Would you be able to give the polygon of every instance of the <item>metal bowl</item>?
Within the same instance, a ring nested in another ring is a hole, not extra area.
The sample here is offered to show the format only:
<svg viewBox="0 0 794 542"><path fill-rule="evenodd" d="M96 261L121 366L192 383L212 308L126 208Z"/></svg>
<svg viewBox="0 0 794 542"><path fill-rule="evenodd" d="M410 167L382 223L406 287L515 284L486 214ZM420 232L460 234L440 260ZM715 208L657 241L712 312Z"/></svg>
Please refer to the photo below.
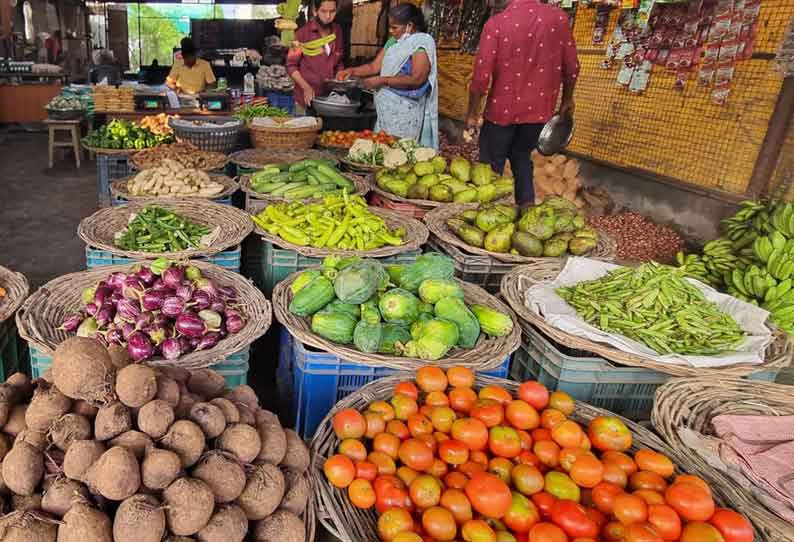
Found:
<svg viewBox="0 0 794 542"><path fill-rule="evenodd" d="M329 93L334 91L339 92L346 92L350 91L354 89L360 88L361 80L357 78L352 78L341 81L333 79L328 79L324 81L324 85Z"/></svg>
<svg viewBox="0 0 794 542"><path fill-rule="evenodd" d="M346 104L333 101L329 101L324 97L316 97L312 100L311 107L319 116L340 117L346 117L356 115L360 107L360 102L353 102Z"/></svg>
<svg viewBox="0 0 794 542"><path fill-rule="evenodd" d="M550 156L560 152L569 144L572 138L575 125L572 117L564 117L556 113L544 126L540 134L537 147L539 152L546 156Z"/></svg>

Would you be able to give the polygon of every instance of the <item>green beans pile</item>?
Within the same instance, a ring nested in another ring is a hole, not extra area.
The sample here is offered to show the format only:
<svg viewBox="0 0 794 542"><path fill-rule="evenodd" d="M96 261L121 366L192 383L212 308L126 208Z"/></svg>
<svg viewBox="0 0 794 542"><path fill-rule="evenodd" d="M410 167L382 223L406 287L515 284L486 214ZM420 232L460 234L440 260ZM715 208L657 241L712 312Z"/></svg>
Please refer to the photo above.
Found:
<svg viewBox="0 0 794 542"><path fill-rule="evenodd" d="M712 355L735 350L745 338L744 332L730 315L721 311L715 303L706 300L702 292L684 279L680 270L653 262L634 268L620 268L596 280L580 282L574 286L557 289L557 293L574 308L583 319L604 332L620 334L645 344L660 354Z"/></svg>
<svg viewBox="0 0 794 542"><path fill-rule="evenodd" d="M180 215L158 207L147 207L138 213L129 223L126 229L119 233L116 243L121 249L148 252L172 252L197 247L201 244L201 238L210 233L210 228L192 223Z"/></svg>

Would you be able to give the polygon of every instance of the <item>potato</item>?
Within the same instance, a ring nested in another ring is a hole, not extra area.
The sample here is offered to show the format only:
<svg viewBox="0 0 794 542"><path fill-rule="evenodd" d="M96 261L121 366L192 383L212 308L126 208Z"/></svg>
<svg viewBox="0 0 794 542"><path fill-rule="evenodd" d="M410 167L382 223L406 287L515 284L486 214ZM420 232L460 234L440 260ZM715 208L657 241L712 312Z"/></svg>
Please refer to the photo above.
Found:
<svg viewBox="0 0 794 542"><path fill-rule="evenodd" d="M241 494L246 484L246 475L245 471L238 461L226 453L218 451L214 451L206 453L194 468L192 472L193 477L204 481L212 491L217 503L225 503L233 501Z"/></svg>
<svg viewBox="0 0 794 542"><path fill-rule="evenodd" d="M288 470L284 471L286 491L279 508L292 512L297 515L301 515L305 510L311 495L311 485L309 477L307 473L300 473Z"/></svg>
<svg viewBox="0 0 794 542"><path fill-rule="evenodd" d="M284 458L281 463L282 466L302 473L308 470L310 462L309 450L301 437L294 431L290 429L284 430L286 438L286 452Z"/></svg>
<svg viewBox="0 0 794 542"><path fill-rule="evenodd" d="M255 523L253 534L253 540L257 542L306 542L305 526L302 520L296 515L284 510L280 510L263 520Z"/></svg>
<svg viewBox="0 0 794 542"><path fill-rule="evenodd" d="M191 408L190 415L191 420L201 427L207 439L212 439L217 437L223 433L226 427L226 418L222 410L218 407L211 404L202 402L194 404Z"/></svg>
<svg viewBox="0 0 794 542"><path fill-rule="evenodd" d="M170 405L172 409L178 406L181 393L178 382L169 376L161 375L157 377L157 392L155 398L166 402Z"/></svg>
<svg viewBox="0 0 794 542"><path fill-rule="evenodd" d="M58 530L58 525L51 521L36 514L32 514L24 511L16 511L0 517L0 539L4 542L56 542Z"/></svg>
<svg viewBox="0 0 794 542"><path fill-rule="evenodd" d="M113 536L114 542L160 542L165 533L166 525L165 512L157 499L152 496L137 494L123 501L117 509L113 524Z"/></svg>
<svg viewBox="0 0 794 542"><path fill-rule="evenodd" d="M132 423L131 412L126 406L119 402L113 402L104 406L98 410L94 423L94 432L96 440L106 441L132 429Z"/></svg>
<svg viewBox="0 0 794 542"><path fill-rule="evenodd" d="M47 385L42 383L37 388L25 415L26 426L34 431L47 432L55 421L70 411L72 403L72 401L58 390L55 386Z"/></svg>
<svg viewBox="0 0 794 542"><path fill-rule="evenodd" d="M84 503L75 503L63 517L63 521L58 530L57 542L113 542L112 525L110 518L103 512Z"/></svg>
<svg viewBox="0 0 794 542"><path fill-rule="evenodd" d="M42 452L26 442L18 442L5 457L2 464L2 473L6 486L14 493L18 495L32 495L41 481L44 471L44 460Z"/></svg>
<svg viewBox="0 0 794 542"><path fill-rule="evenodd" d="M171 404L165 400L159 399L155 399L142 406L138 413L137 420L137 424L139 429L154 439L162 438L167 432L169 428L175 420L175 415Z"/></svg>
<svg viewBox="0 0 794 542"><path fill-rule="evenodd" d="M141 466L141 471L142 483L145 488L152 490L161 490L166 488L178 477L182 467L182 462L178 455L172 451L152 448L148 451L143 460Z"/></svg>
<svg viewBox="0 0 794 542"><path fill-rule="evenodd" d="M284 495L285 487L284 475L276 466L266 463L255 467L249 472L245 488L236 502L245 512L248 519L252 521L264 519L277 509Z"/></svg>
<svg viewBox="0 0 794 542"><path fill-rule="evenodd" d="M86 475L87 482L92 491L99 494L108 499L119 501L129 498L137 492L141 484L140 467L132 451L120 446L115 446L106 451L89 469Z"/></svg>
<svg viewBox="0 0 794 542"><path fill-rule="evenodd" d="M257 429L262 443L260 452L257 458L257 462L265 462L277 465L281 463L285 456L287 445L286 436L277 417L273 414L264 410L259 412L259 420L257 424Z"/></svg>
<svg viewBox="0 0 794 542"><path fill-rule="evenodd" d="M210 404L220 408L226 419L226 424L232 424L240 422L240 416L239 411L233 402L227 399L221 398L217 398L210 401Z"/></svg>
<svg viewBox="0 0 794 542"><path fill-rule="evenodd" d="M90 421L86 418L80 415L71 413L62 416L54 422L49 432L49 436L53 443L61 450L66 452L73 442L77 440L88 440L91 436L92 430Z"/></svg>
<svg viewBox="0 0 794 542"><path fill-rule="evenodd" d="M187 382L187 387L190 392L198 395L208 400L222 396L225 386L225 381L222 375L210 369L201 369L196 371L191 372L189 380Z"/></svg>
<svg viewBox="0 0 794 542"><path fill-rule="evenodd" d="M92 420L96 415L98 411L98 408L83 400L78 400L73 403L72 411L76 414L78 414Z"/></svg>
<svg viewBox="0 0 794 542"><path fill-rule="evenodd" d="M147 366L138 364L134 364L125 367L118 371L116 378L116 392L120 401L128 407L139 408L146 404L154 398L158 389L156 375L153 369Z"/></svg>
<svg viewBox="0 0 794 542"><path fill-rule="evenodd" d="M12 408L7 421L3 428L3 432L15 437L21 432L27 428L25 421L28 404L19 404Z"/></svg>
<svg viewBox="0 0 794 542"><path fill-rule="evenodd" d="M201 456L203 452L205 444L204 434L200 427L191 421L184 420L180 420L171 425L168 431L161 441L161 445L166 449L173 451L180 457L183 467L187 468L195 464Z"/></svg>
<svg viewBox="0 0 794 542"><path fill-rule="evenodd" d="M148 449L154 446L152 439L147 434L134 430L130 430L116 437L109 442L110 446L121 446L126 448L133 452L133 453L138 460L142 459Z"/></svg>
<svg viewBox="0 0 794 542"><path fill-rule="evenodd" d="M60 476L55 478L44 493L41 502L41 509L59 518L63 517L73 504L81 499L88 499L90 495L87 488L80 482Z"/></svg>
<svg viewBox="0 0 794 542"><path fill-rule="evenodd" d="M248 530L248 521L244 512L239 506L233 505L222 505L224 506L218 507L207 525L197 533L197 537L200 542L243 542Z"/></svg>
<svg viewBox="0 0 794 542"><path fill-rule="evenodd" d="M66 453L63 464L63 470L65 475L70 479L84 482L86 474L90 467L105 453L106 449L105 445L100 442L93 440L76 440L71 445Z"/></svg>
<svg viewBox="0 0 794 542"><path fill-rule="evenodd" d="M211 490L203 481L192 478L183 477L176 480L163 492L163 499L166 506L166 514L167 526L171 533L182 536L189 536L197 533L209 523L215 507L214 497Z"/></svg>
<svg viewBox="0 0 794 542"><path fill-rule="evenodd" d="M251 463L259 456L261 449L261 442L259 434L255 427L241 423L231 425L226 428L217 440L216 445L218 449L228 452L236 456L238 460L244 463Z"/></svg>
<svg viewBox="0 0 794 542"><path fill-rule="evenodd" d="M48 435L49 434L26 429L19 433L14 441L14 444L21 441L26 442L41 451L46 450L49 444Z"/></svg>
<svg viewBox="0 0 794 542"><path fill-rule="evenodd" d="M53 356L52 371L56 387L66 396L73 399L83 399L93 403L98 402L103 403L111 400L113 395L114 367L106 348L94 339L79 337L71 337L60 343L56 349Z"/></svg>

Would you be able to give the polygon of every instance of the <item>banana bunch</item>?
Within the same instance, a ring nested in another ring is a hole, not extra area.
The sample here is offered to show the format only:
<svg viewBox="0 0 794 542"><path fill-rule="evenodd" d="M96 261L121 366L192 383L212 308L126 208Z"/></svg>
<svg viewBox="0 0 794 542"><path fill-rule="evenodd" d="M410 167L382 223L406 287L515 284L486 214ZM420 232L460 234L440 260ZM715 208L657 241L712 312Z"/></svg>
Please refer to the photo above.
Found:
<svg viewBox="0 0 794 542"><path fill-rule="evenodd" d="M778 206L772 214L770 220L773 229L788 237L794 237L794 205L791 203L785 203Z"/></svg>
<svg viewBox="0 0 794 542"><path fill-rule="evenodd" d="M734 254L733 244L729 239L722 238L706 243L703 249L703 254L686 254L679 252L676 256L677 262L686 275L717 288L723 287L724 283L724 274L730 272L735 268L744 269L753 262L751 250L748 254L744 248L740 254Z"/></svg>
<svg viewBox="0 0 794 542"><path fill-rule="evenodd" d="M682 270L685 276L690 277L716 288L720 286L722 282L722 275L712 275L706 268L706 264L702 256L694 253L686 254L680 250L676 255L676 259L680 269Z"/></svg>
<svg viewBox="0 0 794 542"><path fill-rule="evenodd" d="M783 234L778 231L773 231L770 235L763 237L759 237L753 244L753 251L756 258L763 263L770 274L779 280L783 280L794 277L794 239L787 239Z"/></svg>
<svg viewBox="0 0 794 542"><path fill-rule="evenodd" d="M301 0L288 0L277 5L277 12L281 18L276 21L276 27L280 32L282 45L289 48L295 39L295 31L297 28L296 20L298 16L301 4Z"/></svg>
<svg viewBox="0 0 794 542"><path fill-rule="evenodd" d="M769 208L765 203L756 201L749 200L742 203L738 212L731 217L722 221L725 228L726 237L732 242L734 250L740 250L752 244L757 237L770 232L770 212Z"/></svg>
<svg viewBox="0 0 794 542"><path fill-rule="evenodd" d="M736 268L724 274L724 280L729 294L742 300L756 304L765 301L767 293L771 290L770 296L777 295L778 289L778 281L765 269L763 269L756 265L753 265L744 270Z"/></svg>

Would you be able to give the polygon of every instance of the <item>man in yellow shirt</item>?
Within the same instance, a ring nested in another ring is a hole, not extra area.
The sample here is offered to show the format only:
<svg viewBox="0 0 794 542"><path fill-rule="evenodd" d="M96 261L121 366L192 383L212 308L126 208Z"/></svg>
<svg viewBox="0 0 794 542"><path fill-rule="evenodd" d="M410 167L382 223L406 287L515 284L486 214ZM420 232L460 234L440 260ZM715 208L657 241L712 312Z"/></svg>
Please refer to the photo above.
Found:
<svg viewBox="0 0 794 542"><path fill-rule="evenodd" d="M195 45L190 38L184 38L181 43L181 49L182 61L175 60L171 70L167 78L166 83L168 87L179 92L191 94L197 94L205 90L207 86L214 85L216 81L213 71L209 63L203 59L197 58Z"/></svg>

